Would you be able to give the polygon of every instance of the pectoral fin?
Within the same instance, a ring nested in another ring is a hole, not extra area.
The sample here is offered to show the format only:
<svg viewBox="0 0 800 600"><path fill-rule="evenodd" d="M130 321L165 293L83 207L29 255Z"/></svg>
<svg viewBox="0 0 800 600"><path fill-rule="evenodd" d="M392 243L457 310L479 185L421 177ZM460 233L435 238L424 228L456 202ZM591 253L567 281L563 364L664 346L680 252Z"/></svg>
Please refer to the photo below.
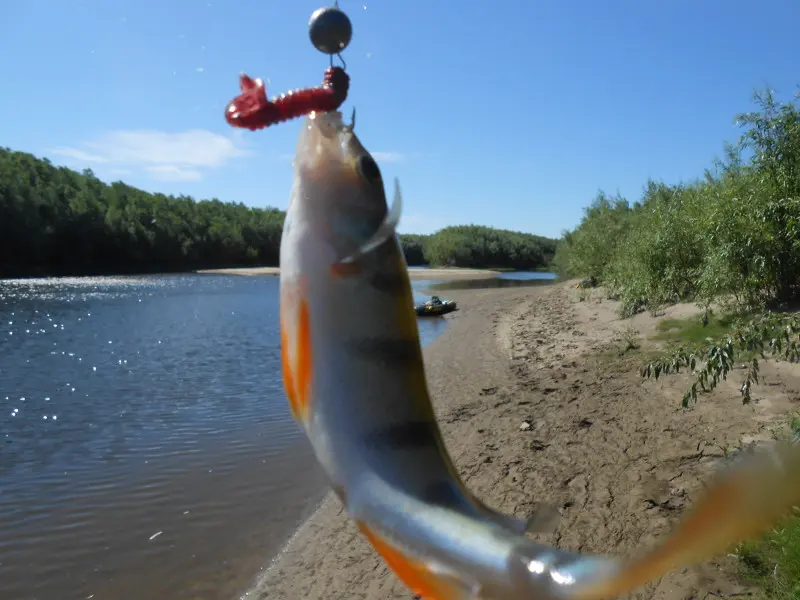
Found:
<svg viewBox="0 0 800 600"><path fill-rule="evenodd" d="M354 263L362 256L368 253L381 245L388 239L395 235L402 212L402 196L400 188L399 181L395 178L395 194L393 202L384 219L375 232L355 253L338 261L343 264Z"/></svg>

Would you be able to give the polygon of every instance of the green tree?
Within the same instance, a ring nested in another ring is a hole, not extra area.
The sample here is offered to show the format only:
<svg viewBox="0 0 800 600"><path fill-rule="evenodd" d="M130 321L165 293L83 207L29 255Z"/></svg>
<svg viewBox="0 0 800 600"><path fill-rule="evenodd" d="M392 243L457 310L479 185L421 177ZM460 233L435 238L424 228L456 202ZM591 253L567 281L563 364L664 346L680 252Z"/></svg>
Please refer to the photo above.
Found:
<svg viewBox="0 0 800 600"><path fill-rule="evenodd" d="M174 271L239 266L277 265L285 213L275 208L257 209L238 203L224 203L217 199L197 201L190 197L147 193L119 181L108 184L100 181L89 168L79 173L25 153L0 148L0 276L7 276ZM554 253L555 241L527 234L471 226L450 228L433 235L401 235L400 240L408 265L447 264L454 252L459 266L534 268L548 263Z"/></svg>
<svg viewBox="0 0 800 600"><path fill-rule="evenodd" d="M622 199L610 199L601 192L585 212L581 224L561 237L555 262L560 272L573 276L594 276L622 299L622 314L683 300L696 300L707 305L718 299L752 309L795 300L800 289L800 112L794 102L778 102L769 91L755 93L756 110L735 116L743 132L737 142L725 144L725 160L716 162L715 173L707 169L702 179L678 185L648 182L640 201L631 206Z"/></svg>

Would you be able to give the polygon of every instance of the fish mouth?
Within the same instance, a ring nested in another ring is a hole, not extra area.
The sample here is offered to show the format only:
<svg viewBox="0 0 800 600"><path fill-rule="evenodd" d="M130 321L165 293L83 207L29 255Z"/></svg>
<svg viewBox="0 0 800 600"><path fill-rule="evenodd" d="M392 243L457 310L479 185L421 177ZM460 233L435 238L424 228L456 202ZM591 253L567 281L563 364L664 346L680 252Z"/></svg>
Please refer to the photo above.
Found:
<svg viewBox="0 0 800 600"><path fill-rule="evenodd" d="M319 176L348 167L352 167L353 159L351 148L352 130L350 126L345 124L339 111L313 112L304 119L295 154L295 167L304 171L306 175L314 175Z"/></svg>

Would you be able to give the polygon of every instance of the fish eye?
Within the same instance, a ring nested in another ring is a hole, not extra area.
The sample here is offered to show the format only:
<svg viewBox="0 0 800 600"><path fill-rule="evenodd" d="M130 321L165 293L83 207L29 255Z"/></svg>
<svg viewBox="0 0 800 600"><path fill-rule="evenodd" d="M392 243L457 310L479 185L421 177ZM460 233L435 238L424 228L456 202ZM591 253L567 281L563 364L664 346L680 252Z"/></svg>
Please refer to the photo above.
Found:
<svg viewBox="0 0 800 600"><path fill-rule="evenodd" d="M381 176L380 169L375 161L370 155L365 154L360 156L357 162L357 167L359 172L368 182L373 183L381 180Z"/></svg>

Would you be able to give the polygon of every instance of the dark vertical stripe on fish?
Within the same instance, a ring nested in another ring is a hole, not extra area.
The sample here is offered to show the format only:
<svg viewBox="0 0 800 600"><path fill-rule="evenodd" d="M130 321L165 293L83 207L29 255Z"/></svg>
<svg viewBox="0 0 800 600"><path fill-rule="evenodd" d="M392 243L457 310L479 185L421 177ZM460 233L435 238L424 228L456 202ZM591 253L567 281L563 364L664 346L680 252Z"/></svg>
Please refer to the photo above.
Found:
<svg viewBox="0 0 800 600"><path fill-rule="evenodd" d="M453 507L466 506L467 504L459 488L452 481L440 481L429 484L423 492L422 499L431 504L452 508Z"/></svg>
<svg viewBox="0 0 800 600"><path fill-rule="evenodd" d="M353 339L347 342L346 348L355 355L365 360L387 366L405 369L416 365L421 359L421 352L418 339L408 339L385 337L367 338Z"/></svg>
<svg viewBox="0 0 800 600"><path fill-rule="evenodd" d="M410 421L376 428L364 436L363 443L371 448L409 449L435 447L438 443L437 435L438 431L435 422L429 421Z"/></svg>
<svg viewBox="0 0 800 600"><path fill-rule="evenodd" d="M398 296L404 292L407 285L405 274L395 269L376 269L372 275L368 278L368 282L372 287L380 292L385 293L389 295Z"/></svg>
<svg viewBox="0 0 800 600"><path fill-rule="evenodd" d="M403 258L402 250L393 236L385 241L382 245L375 249L377 266L373 271L368 281L372 287L381 292L391 295L400 296L405 292L408 285L407 267Z"/></svg>

